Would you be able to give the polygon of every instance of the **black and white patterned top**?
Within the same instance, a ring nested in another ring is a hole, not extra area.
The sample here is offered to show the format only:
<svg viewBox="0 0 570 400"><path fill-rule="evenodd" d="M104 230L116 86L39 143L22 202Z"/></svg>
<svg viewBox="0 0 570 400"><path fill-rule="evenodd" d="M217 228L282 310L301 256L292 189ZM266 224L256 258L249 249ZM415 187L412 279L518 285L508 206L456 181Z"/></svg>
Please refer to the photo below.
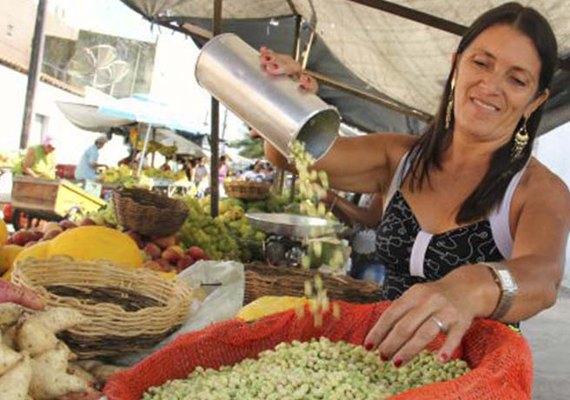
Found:
<svg viewBox="0 0 570 400"><path fill-rule="evenodd" d="M406 175L402 171L403 166L404 156L395 174L389 191L387 195L383 217L377 229L376 256L387 268L383 288L383 297L387 300L393 300L402 295L404 291L415 284L439 279L457 267L480 262L496 262L510 257L512 246L512 238L509 226L509 212L512 196L526 168L522 169L512 178L500 206L495 209L487 219L438 234L432 234L423 230L406 200L399 189L401 184L401 177Z"/></svg>

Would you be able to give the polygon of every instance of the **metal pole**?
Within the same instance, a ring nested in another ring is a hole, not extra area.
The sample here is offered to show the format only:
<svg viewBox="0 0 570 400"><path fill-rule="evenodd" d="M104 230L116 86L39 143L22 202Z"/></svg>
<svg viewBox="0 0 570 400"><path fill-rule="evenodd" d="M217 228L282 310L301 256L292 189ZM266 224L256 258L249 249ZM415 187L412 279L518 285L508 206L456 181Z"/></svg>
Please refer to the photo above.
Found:
<svg viewBox="0 0 570 400"><path fill-rule="evenodd" d="M33 114L33 107L35 95L35 91L41 71L41 65L43 50L44 34L43 36L45 16L47 4L47 0L39 0L37 10L36 21L32 43L30 63L28 70L28 77L25 102L21 135L20 142L20 149L27 148Z"/></svg>
<svg viewBox="0 0 570 400"><path fill-rule="evenodd" d="M143 144L142 152L141 153L138 167L136 177L140 179L142 169L146 155L146 152L152 127L152 125L148 123L147 127Z"/></svg>
<svg viewBox="0 0 570 400"><path fill-rule="evenodd" d="M214 217L218 216L219 210L219 191L218 170L219 148L219 103L216 99L212 97L211 102L211 161L210 174L211 216ZM221 34L222 0L214 0L214 10L212 30L214 36Z"/></svg>

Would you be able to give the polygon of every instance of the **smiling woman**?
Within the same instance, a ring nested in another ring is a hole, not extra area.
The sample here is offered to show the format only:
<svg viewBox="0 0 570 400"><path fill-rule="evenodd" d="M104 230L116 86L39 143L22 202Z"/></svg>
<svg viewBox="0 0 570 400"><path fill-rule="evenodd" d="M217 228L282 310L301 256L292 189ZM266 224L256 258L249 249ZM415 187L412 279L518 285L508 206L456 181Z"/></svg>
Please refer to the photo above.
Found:
<svg viewBox="0 0 570 400"><path fill-rule="evenodd" d="M566 242L570 228L570 195L564 183L530 154L557 60L556 40L548 22L535 10L516 3L506 3L481 15L467 30L456 51L436 117L420 138L396 134L382 134L338 139L329 152L313 167L327 171L332 188L363 193L380 192L385 200L385 211L377 230L376 257L387 266L382 296L393 302L368 334L364 344L398 366L408 361L441 332L447 337L438 354L442 361L448 360L475 318L491 318L505 322L519 322L554 304L561 277ZM296 72L287 56L263 50L260 62L269 75ZM275 164L285 166L285 160L266 142L267 158Z"/></svg>

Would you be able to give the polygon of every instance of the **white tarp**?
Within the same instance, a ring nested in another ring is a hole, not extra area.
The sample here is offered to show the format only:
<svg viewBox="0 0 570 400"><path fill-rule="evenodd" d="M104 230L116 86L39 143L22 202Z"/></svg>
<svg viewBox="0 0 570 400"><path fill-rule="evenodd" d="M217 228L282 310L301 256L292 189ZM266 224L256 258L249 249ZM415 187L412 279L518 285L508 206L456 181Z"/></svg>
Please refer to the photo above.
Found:
<svg viewBox="0 0 570 400"><path fill-rule="evenodd" d="M444 81L449 71L452 53L455 49L459 40L458 36L369 7L344 0L260 0L248 2L241 0L223 0L222 18L267 18L285 16L299 13L314 26L317 32L338 59L360 78L381 92L411 107L431 114L435 111ZM452 0L401 0L393 3L467 26L483 11L506 2L502 0L480 0L475 3ZM174 17L179 16L212 18L214 1L210 0L122 0L152 17ZM520 2L535 8L545 15L552 25L559 43L560 54L570 54L570 0L527 0Z"/></svg>

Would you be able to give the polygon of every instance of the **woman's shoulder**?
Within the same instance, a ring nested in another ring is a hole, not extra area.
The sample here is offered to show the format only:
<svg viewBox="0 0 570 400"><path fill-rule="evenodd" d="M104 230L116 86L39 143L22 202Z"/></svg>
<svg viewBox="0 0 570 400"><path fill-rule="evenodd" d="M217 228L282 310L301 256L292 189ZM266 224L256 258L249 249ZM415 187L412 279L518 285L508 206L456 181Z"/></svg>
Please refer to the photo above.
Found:
<svg viewBox="0 0 570 400"><path fill-rule="evenodd" d="M530 161L526 171L523 176L520 183L521 188L524 194L525 202L535 202L543 204L549 204L554 207L559 207L566 210L570 209L570 192L568 186L559 176L554 173L545 165L537 159L533 157Z"/></svg>

